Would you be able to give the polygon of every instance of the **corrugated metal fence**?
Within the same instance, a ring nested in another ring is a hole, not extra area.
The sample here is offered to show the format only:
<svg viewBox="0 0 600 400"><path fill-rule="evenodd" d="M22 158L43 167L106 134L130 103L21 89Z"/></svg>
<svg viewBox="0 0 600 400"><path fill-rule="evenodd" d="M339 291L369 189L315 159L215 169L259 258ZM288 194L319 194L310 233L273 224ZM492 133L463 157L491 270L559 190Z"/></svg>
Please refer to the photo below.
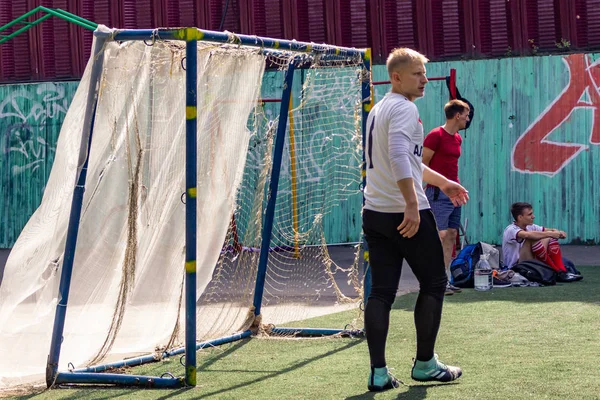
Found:
<svg viewBox="0 0 600 400"><path fill-rule="evenodd" d="M463 142L463 155L460 160L460 179L470 192L471 201L463 210L463 219L469 219L468 239L499 243L503 228L511 222L509 207L513 201L526 201L533 204L538 223L568 231L570 243L600 243L600 92L600 69L591 67L600 58L600 54L574 54L567 56L553 56L428 63L428 76L446 76L451 68L456 68L458 88L476 107L476 116ZM0 150L0 247L10 247L40 201L53 159L58 131L78 83L66 83L0 86ZM326 229L329 241L340 242L359 239L361 201L357 198L328 220ZM426 132L444 122L443 107L449 96L444 83L431 81L427 87L426 97L417 101ZM276 96L281 90L281 77L273 71L265 76L264 93L266 97ZM385 68L377 65L373 72L375 81L387 80ZM377 86L378 100L389 87Z"/></svg>
<svg viewBox="0 0 600 400"><path fill-rule="evenodd" d="M64 118L79 82L62 82L60 83L50 83L0 86L0 247L12 247L20 232L39 205L53 164L57 141Z"/></svg>
<svg viewBox="0 0 600 400"><path fill-rule="evenodd" d="M469 219L468 239L496 243L500 243L502 230L513 220L508 210L513 202L524 201L533 204L537 224L566 230L569 236L566 242L577 244L600 244L600 129L600 68L589 68L599 59L600 54L574 54L567 56L552 56L430 63L428 67L428 76L447 75L450 68L457 68L458 89L476 106L476 116L463 141L463 152L459 163L461 183L469 190L471 201L463 208L463 219ZM448 97L448 90L438 82L430 82L424 98L417 101L426 132L444 123L443 106ZM384 77L386 72L377 67L375 79Z"/></svg>
<svg viewBox="0 0 600 400"><path fill-rule="evenodd" d="M600 2L596 0L302 0L13 0L0 2L0 26L40 5L63 9L95 22L118 28L142 28L188 26L281 38L362 48L372 47L375 62L382 62L393 47L404 46L416 48L433 60L507 56L595 49L600 48ZM80 78L91 48L91 33L63 21L52 18L35 28L0 46L0 82L35 81Z"/></svg>

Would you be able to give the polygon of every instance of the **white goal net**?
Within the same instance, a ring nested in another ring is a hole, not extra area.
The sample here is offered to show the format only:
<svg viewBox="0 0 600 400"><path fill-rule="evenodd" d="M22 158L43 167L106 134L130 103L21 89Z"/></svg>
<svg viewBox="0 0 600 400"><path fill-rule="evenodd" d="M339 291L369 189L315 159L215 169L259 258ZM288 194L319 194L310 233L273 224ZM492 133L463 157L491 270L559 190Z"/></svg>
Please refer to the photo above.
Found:
<svg viewBox="0 0 600 400"><path fill-rule="evenodd" d="M153 43L108 41L99 56L104 57L85 191L76 248L59 369L97 364L178 347L184 343L185 211L185 43L162 41ZM359 247L331 245L358 241L360 233L361 131L361 81L364 73L360 57L331 62L308 52L302 56L304 69L296 72L292 111L289 115L261 315L263 324L283 324L357 307L362 297ZM289 62L298 53L274 52L232 44L198 42L197 199L197 341L233 334L257 324L251 315L266 203L268 199L279 104L259 102L265 92L276 93L281 88L263 86L281 81ZM9 257L0 290L0 388L43 380L50 345L74 185L78 172L78 157L90 78L91 60L64 122L58 142L56 156L42 203L22 232ZM265 72L265 66L279 71Z"/></svg>

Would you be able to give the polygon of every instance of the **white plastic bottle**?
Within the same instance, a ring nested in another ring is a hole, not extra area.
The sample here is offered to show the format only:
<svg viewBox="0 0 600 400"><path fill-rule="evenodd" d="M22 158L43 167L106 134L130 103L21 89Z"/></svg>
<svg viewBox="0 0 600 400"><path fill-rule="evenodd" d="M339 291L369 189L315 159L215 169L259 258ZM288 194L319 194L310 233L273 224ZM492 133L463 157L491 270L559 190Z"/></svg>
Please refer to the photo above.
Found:
<svg viewBox="0 0 600 400"><path fill-rule="evenodd" d="M474 276L474 286L475 290L482 291L486 291L492 289L493 285L492 275L493 271L488 261L489 254L485 253L480 256L480 258L475 267Z"/></svg>

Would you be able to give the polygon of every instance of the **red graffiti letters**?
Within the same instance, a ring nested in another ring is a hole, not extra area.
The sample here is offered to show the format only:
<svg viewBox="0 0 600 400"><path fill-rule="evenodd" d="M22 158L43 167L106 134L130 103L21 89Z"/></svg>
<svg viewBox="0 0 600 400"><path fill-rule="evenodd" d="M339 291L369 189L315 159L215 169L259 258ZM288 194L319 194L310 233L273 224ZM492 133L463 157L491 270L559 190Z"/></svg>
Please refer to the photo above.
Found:
<svg viewBox="0 0 600 400"><path fill-rule="evenodd" d="M589 147L581 144L553 142L546 139L551 133L569 119L570 115L578 108L584 108L593 110L593 121L589 142L595 145L600 144L600 68L592 64L587 56L582 54L574 54L563 58L569 72L570 79L568 85L560 94L540 115L517 140L512 150L512 169L525 173L538 173L553 176L563 168L580 152ZM588 100L582 100L585 94Z"/></svg>

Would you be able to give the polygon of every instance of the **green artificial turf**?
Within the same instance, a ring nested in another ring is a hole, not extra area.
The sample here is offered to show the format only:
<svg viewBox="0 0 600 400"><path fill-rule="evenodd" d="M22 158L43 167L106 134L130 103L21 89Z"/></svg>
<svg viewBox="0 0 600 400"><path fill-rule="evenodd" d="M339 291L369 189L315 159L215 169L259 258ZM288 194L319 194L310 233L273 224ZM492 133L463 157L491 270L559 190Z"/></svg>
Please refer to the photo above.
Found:
<svg viewBox="0 0 600 400"><path fill-rule="evenodd" d="M411 361L415 350L415 337L412 312L416 297L414 293L398 297L393 308L387 350L388 364L405 384L398 389L374 395L366 391L369 366L367 346L365 339L269 339L253 338L198 352L197 388L169 390L106 388L59 388L19 397L41 399L169 399L173 398L246 399L540 399L600 399L600 369L597 364L600 354L600 293L597 286L600 281L600 267L581 267L584 281L548 287L495 289L488 292L469 290L446 298L443 317L436 350L441 361L463 367L463 377L451 384L420 383L410 380ZM168 371L181 377L185 372L178 357L131 369L127 373L159 376ZM304 326L340 327L350 321L356 312L345 312L302 322Z"/></svg>

